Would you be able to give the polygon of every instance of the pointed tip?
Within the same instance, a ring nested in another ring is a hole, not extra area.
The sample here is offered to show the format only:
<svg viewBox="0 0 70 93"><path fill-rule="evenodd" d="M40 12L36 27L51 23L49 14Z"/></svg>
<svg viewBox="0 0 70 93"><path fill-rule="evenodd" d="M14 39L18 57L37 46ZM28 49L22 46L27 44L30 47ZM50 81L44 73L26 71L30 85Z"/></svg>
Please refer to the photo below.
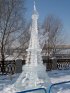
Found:
<svg viewBox="0 0 70 93"><path fill-rule="evenodd" d="M34 0L34 9L36 12L36 7L35 2Z"/></svg>
<svg viewBox="0 0 70 93"><path fill-rule="evenodd" d="M35 0L34 1L34 6L35 4Z"/></svg>

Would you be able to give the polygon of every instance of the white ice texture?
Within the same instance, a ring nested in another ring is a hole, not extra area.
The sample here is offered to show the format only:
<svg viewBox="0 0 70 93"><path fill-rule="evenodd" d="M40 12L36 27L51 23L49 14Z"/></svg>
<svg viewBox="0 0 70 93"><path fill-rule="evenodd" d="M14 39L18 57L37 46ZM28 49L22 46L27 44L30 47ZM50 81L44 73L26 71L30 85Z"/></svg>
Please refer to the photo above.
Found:
<svg viewBox="0 0 70 93"><path fill-rule="evenodd" d="M47 89L50 85L51 83L47 74L45 67L44 67L41 55L42 48L41 50L39 43L38 34L37 20L39 16L37 10L36 9L35 2L34 5L34 9L32 17L31 33L31 35L29 44L29 48L26 50L27 52L26 64L27 65L23 66L23 70L21 74L17 80L9 89L7 87L7 91L9 91L11 92L6 92L9 93L13 93L19 91L17 92L31 89L38 88L43 88L43 87ZM12 92L11 91L12 90Z"/></svg>

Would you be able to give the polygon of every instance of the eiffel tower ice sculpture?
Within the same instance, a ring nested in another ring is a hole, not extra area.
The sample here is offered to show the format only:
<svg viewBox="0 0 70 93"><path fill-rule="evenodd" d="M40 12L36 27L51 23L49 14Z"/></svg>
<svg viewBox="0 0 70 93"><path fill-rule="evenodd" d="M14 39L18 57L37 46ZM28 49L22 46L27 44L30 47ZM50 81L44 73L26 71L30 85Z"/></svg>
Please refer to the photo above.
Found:
<svg viewBox="0 0 70 93"><path fill-rule="evenodd" d="M23 66L23 70L21 74L15 83L14 86L17 91L28 90L29 89L38 88L45 87L47 90L47 87L51 84L48 76L46 70L45 72L45 67L43 65L42 56L41 58L41 53L42 49L40 48L38 36L38 32L37 21L39 16L37 10L36 11L35 1L34 4L34 9L32 17L31 33L31 36L29 44L29 48L26 50L27 52L26 64L27 65Z"/></svg>
<svg viewBox="0 0 70 93"><path fill-rule="evenodd" d="M34 4L34 9L32 17L31 33L31 36L29 44L29 48L26 50L27 52L26 65L22 68L23 70L21 74L17 80L14 84L4 89L2 93L14 93L26 90L37 88L43 88L43 87L47 89L51 84L51 83L48 76L44 66L43 63L42 59L41 54L42 49L40 48L38 36L38 32L37 21L39 16L37 10L36 11L35 1Z"/></svg>

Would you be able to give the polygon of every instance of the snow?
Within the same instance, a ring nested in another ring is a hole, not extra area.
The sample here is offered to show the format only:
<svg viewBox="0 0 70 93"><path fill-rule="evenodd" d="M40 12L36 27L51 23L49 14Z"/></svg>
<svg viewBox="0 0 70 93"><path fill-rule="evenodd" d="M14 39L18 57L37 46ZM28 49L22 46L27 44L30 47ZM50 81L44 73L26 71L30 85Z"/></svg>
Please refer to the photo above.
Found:
<svg viewBox="0 0 70 93"><path fill-rule="evenodd" d="M66 81L68 80L69 82L70 78L70 70L54 70L49 72L48 73L48 74L50 78L52 83L56 83Z"/></svg>
<svg viewBox="0 0 70 93"><path fill-rule="evenodd" d="M70 70L56 70L48 72L48 74L50 78L52 83L57 83L66 81L70 81ZM56 90L57 92L55 93L70 93L70 83L65 83L67 84L62 84L54 86L53 89L57 89ZM57 88L55 88L55 87L56 87Z"/></svg>
<svg viewBox="0 0 70 93"><path fill-rule="evenodd" d="M50 79L52 83L56 83L64 81L69 81L70 79L70 70L56 70L52 71L48 71L48 74ZM12 80L9 75L2 75L4 76L0 75L0 93L4 93L5 90L5 93L6 93L6 90L9 90L8 86L11 87L13 86L10 86L14 83L19 76L21 74L16 74L12 75ZM55 93L70 93L70 83L68 84L64 84L56 86L57 92ZM7 93L9 93L8 91ZM42 74L43 74L43 73L42 72ZM55 87L54 86L54 88L55 88ZM3 90L3 91L2 92L2 90Z"/></svg>

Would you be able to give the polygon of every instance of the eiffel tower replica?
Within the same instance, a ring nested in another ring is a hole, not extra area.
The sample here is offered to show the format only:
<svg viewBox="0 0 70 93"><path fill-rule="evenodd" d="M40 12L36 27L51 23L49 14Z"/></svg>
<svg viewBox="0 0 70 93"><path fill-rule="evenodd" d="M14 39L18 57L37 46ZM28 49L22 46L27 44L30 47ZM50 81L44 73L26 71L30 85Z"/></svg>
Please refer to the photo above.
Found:
<svg viewBox="0 0 70 93"><path fill-rule="evenodd" d="M31 32L31 38L30 36L29 46L27 50L26 49L27 52L26 65L22 67L23 70L21 74L17 80L14 85L14 87L16 90L17 91L21 91L30 89L39 88L43 88L43 87L47 89L48 87L51 83L48 76L44 65L43 66L42 56L41 58L41 53L42 49L40 47L38 35L38 27L37 22L39 15L36 8L35 3L34 1L34 8L32 16Z"/></svg>

